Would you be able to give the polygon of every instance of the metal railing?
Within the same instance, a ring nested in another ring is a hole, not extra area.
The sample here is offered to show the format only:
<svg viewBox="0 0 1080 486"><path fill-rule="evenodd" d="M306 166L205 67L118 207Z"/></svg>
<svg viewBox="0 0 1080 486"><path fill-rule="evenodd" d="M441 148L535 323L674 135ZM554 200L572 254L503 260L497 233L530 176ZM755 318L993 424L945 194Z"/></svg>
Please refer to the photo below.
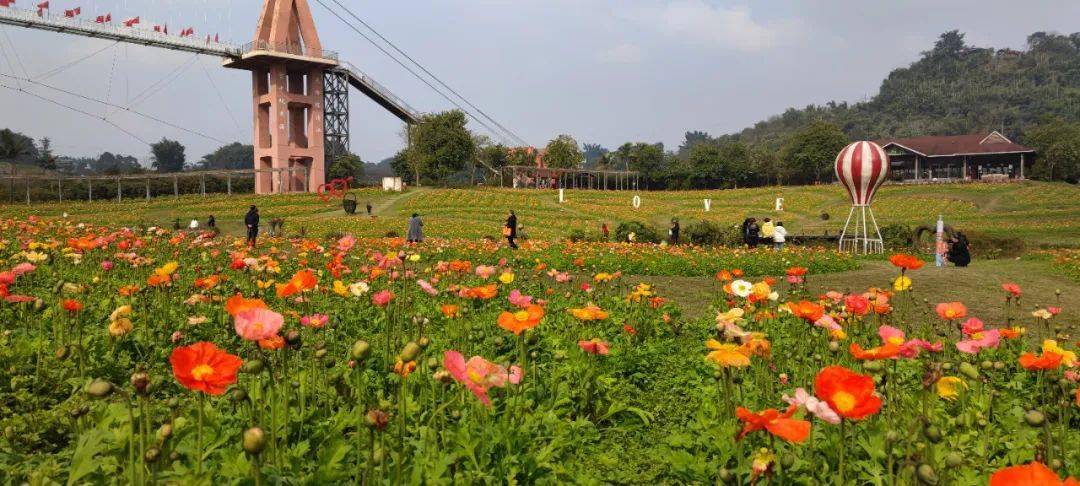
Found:
<svg viewBox="0 0 1080 486"><path fill-rule="evenodd" d="M227 57L239 57L241 53L240 48L232 44L203 39L196 36L181 37L164 33L141 27L131 27L110 23L100 23L85 18L69 17L49 13L41 15L35 10L25 10L8 7L0 9L0 24L5 24L55 32L71 34L183 51Z"/></svg>
<svg viewBox="0 0 1080 486"><path fill-rule="evenodd" d="M402 99L394 94L388 89L376 81L354 65L347 61L339 61L338 69L345 71L353 77L361 82L371 90L391 103L397 106L404 112L410 115L413 120L418 120L421 114Z"/></svg>
<svg viewBox="0 0 1080 486"><path fill-rule="evenodd" d="M255 51L266 51L289 54L299 56L338 61L338 53L334 51L322 49L316 49L309 46L293 43L274 43L260 40L247 43L240 47L241 53L247 53Z"/></svg>

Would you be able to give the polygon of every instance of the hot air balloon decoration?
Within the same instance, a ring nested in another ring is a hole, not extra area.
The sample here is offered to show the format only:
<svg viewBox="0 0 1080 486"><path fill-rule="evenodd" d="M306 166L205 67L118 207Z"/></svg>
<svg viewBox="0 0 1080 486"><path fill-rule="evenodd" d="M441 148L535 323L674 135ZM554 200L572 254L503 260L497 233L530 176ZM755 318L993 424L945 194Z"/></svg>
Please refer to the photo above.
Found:
<svg viewBox="0 0 1080 486"><path fill-rule="evenodd" d="M887 178L890 165L888 155L879 145L868 141L860 141L849 144L838 155L835 161L835 171L837 178L850 195L852 205L839 240L839 250L861 254L880 253L884 251L883 240L870 204L877 190Z"/></svg>

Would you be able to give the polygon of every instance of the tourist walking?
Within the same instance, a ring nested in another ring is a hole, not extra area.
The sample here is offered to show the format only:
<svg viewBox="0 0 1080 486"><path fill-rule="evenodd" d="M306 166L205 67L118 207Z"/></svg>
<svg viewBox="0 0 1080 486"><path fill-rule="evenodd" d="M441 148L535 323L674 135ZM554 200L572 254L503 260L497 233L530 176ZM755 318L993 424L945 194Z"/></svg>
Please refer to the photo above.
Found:
<svg viewBox="0 0 1080 486"><path fill-rule="evenodd" d="M766 217L763 222L761 226L760 235L762 240L767 244L773 242L773 234L775 227L774 223L772 222L771 218Z"/></svg>
<svg viewBox="0 0 1080 486"><path fill-rule="evenodd" d="M782 250L784 246L786 241L787 231L785 227L783 226L783 222L777 221L774 228L773 233L772 241L776 250Z"/></svg>
<svg viewBox="0 0 1080 486"><path fill-rule="evenodd" d="M509 215L503 229L503 235L507 240L508 244L511 249L517 249L518 247L514 240L517 236L517 218L513 210L509 210Z"/></svg>
<svg viewBox="0 0 1080 486"><path fill-rule="evenodd" d="M601 230L604 242L610 241L609 230L608 226L605 221L602 225Z"/></svg>
<svg viewBox="0 0 1080 486"><path fill-rule="evenodd" d="M214 216L215 215L210 214L207 221L207 227L212 229L217 227L216 226L216 220Z"/></svg>
<svg viewBox="0 0 1080 486"><path fill-rule="evenodd" d="M255 205L251 205L249 210L245 216L244 220L247 230L247 244L251 247L255 247L258 234L260 217L258 209Z"/></svg>
<svg viewBox="0 0 1080 486"><path fill-rule="evenodd" d="M373 215L372 214L373 207L370 201L367 201L366 204L366 208L367 214L369 217Z"/></svg>
<svg viewBox="0 0 1080 486"><path fill-rule="evenodd" d="M411 217L408 221L407 234L407 241L410 243L419 243L423 241L424 237L422 227L423 229L423 223L418 214L419 213L413 213Z"/></svg>
<svg viewBox="0 0 1080 486"><path fill-rule="evenodd" d="M758 244L758 236L760 232L760 228L757 222L756 218L749 218L747 224L744 235L744 239L748 247L755 248Z"/></svg>
<svg viewBox="0 0 1080 486"><path fill-rule="evenodd" d="M671 221L671 227L669 230L669 239L671 245L679 245L680 226L679 222L677 218L673 218Z"/></svg>

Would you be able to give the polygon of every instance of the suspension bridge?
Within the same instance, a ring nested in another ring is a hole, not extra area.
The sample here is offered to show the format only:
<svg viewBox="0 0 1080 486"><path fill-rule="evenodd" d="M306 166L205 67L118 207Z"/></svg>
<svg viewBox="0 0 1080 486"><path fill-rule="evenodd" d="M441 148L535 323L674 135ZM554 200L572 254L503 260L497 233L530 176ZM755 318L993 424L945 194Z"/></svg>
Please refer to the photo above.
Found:
<svg viewBox="0 0 1080 486"><path fill-rule="evenodd" d="M57 13L50 11L48 1L38 3L36 9L16 8L14 0L0 0L0 24L217 57L221 58L223 67L250 71L252 75L252 103L255 191L260 194L313 191L325 180L326 162L349 151L349 87L353 88L408 125L419 123L421 114L402 99L351 63L340 59L337 52L323 48L307 0L264 0L253 41L242 44L223 42L216 36L198 37L191 28L169 35L168 27L139 25L141 20L136 16L113 24L111 16L83 17L78 7ZM524 141L452 89L375 30L376 35L439 85L441 89L386 49L377 44L377 48L498 137L524 145ZM345 17L350 16L372 31L371 27L337 0L330 0L345 12L344 16L322 0L315 0L366 40L374 42ZM41 84L53 90L65 90ZM471 110L456 101L463 101Z"/></svg>

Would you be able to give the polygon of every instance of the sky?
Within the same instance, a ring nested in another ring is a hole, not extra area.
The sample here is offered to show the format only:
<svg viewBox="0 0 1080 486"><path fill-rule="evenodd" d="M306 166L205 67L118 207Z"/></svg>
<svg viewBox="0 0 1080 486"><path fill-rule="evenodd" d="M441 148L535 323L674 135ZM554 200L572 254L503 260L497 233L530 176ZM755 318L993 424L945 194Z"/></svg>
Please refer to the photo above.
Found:
<svg viewBox="0 0 1080 486"><path fill-rule="evenodd" d="M702 130L714 135L734 132L790 108L835 101L859 102L873 95L890 70L913 63L943 32L958 28L974 46L1023 48L1027 34L1038 31L1074 32L1080 29L1080 0L921 0L903 1L827 0L735 2L700 0L339 0L378 31L486 113L532 145L542 146L561 133L613 149L625 142L663 142L670 149L677 147L687 130ZM218 58L0 25L0 74L40 79L47 84L131 108L199 133L188 132L129 113L37 87L29 90L95 115L79 114L19 92L0 88L0 125L37 138L49 136L58 154L93 157L104 151L134 155L148 164L150 142L166 137L184 143L191 163L220 145L219 141L251 143L251 79L248 72L224 69ZM50 0L54 12L80 5L84 18L110 12L115 20L139 15L145 23L168 23L171 33L191 25L200 36L210 33L240 45L252 39L261 3L255 0ZM317 0L309 0L324 48L336 51L420 111L434 113L454 106L337 19ZM372 163L393 155L403 146L401 122L355 90L350 95L351 150ZM39 0L17 0L16 7L27 9ZM0 84L14 86L14 80L0 75ZM471 121L470 127L484 134L487 130Z"/></svg>

